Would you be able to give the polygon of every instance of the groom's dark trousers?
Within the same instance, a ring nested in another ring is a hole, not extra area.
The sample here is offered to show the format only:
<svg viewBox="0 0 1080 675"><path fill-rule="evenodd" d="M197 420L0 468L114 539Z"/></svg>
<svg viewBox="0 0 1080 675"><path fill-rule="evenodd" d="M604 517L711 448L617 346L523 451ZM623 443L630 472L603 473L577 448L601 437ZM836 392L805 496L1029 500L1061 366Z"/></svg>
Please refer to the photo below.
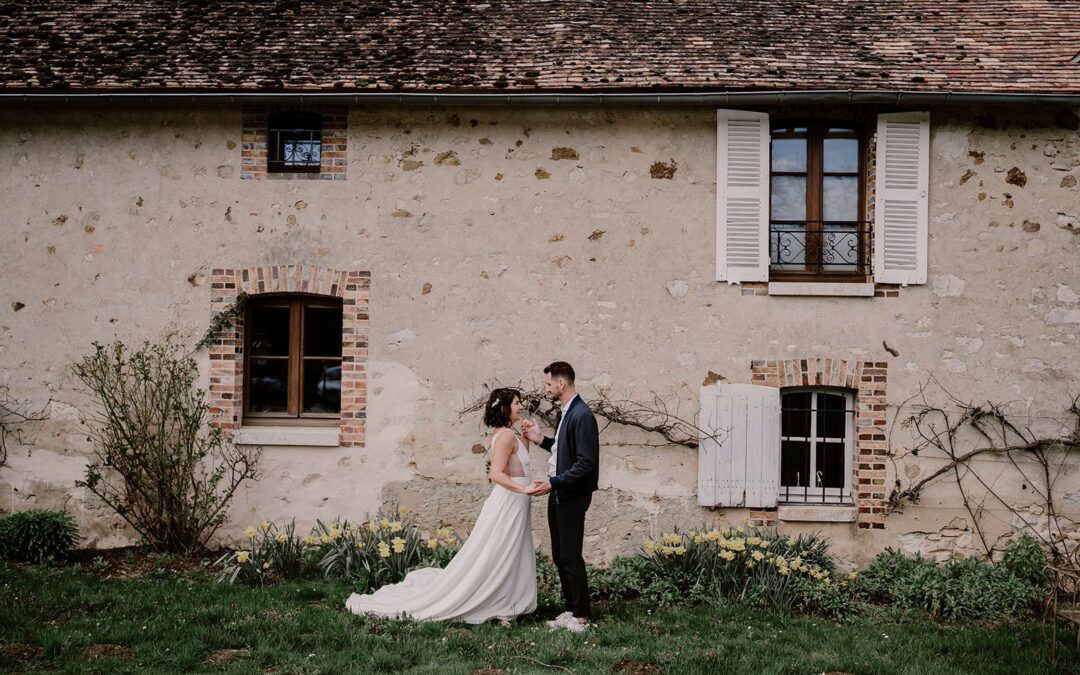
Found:
<svg viewBox="0 0 1080 675"><path fill-rule="evenodd" d="M586 510L590 507L592 497L591 493L572 496L564 496L552 491L549 496L548 507L548 519L551 536L552 555L559 573L560 582L566 610L571 612L575 617L591 618L591 608L585 563L582 554Z"/></svg>

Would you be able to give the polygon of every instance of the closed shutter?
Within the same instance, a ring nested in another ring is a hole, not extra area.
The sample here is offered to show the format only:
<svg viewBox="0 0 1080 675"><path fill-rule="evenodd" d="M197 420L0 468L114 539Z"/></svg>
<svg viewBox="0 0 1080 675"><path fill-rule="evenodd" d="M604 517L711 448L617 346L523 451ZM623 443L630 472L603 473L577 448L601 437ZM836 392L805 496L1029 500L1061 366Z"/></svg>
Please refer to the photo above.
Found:
<svg viewBox="0 0 1080 675"><path fill-rule="evenodd" d="M780 452L780 394L777 388L752 385L728 384L714 384L702 388L699 426L702 430L699 446L699 477L698 496L700 506L766 508L777 504Z"/></svg>
<svg viewBox="0 0 1080 675"><path fill-rule="evenodd" d="M767 281L769 269L768 230L770 181L769 168L770 127L768 114L735 110L718 110L717 117L717 280L732 283L747 281Z"/></svg>
<svg viewBox="0 0 1080 675"><path fill-rule="evenodd" d="M877 165L876 177L874 278L876 282L902 284L924 284L927 279L929 152L929 112L883 114L878 116L876 157Z"/></svg>

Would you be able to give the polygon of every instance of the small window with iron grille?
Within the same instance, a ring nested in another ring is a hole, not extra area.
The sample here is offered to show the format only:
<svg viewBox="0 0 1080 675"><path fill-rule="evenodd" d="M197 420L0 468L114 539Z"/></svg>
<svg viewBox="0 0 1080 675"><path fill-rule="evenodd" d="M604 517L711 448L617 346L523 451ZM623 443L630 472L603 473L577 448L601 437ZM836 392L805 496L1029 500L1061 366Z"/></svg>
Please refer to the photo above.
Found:
<svg viewBox="0 0 1080 675"><path fill-rule="evenodd" d="M847 391L838 389L817 390L784 389L781 395L781 477L778 501L800 503L851 503L853 437L855 428L853 398Z"/></svg>
<svg viewBox="0 0 1080 675"><path fill-rule="evenodd" d="M287 111L271 113L267 118L268 127L267 164L267 171L277 173L320 172L321 168L322 116L317 113Z"/></svg>
<svg viewBox="0 0 1080 675"><path fill-rule="evenodd" d="M771 136L770 277L775 280L800 281L863 281L869 276L870 242L868 226L864 214L864 132L856 124L813 120L809 121L773 121Z"/></svg>

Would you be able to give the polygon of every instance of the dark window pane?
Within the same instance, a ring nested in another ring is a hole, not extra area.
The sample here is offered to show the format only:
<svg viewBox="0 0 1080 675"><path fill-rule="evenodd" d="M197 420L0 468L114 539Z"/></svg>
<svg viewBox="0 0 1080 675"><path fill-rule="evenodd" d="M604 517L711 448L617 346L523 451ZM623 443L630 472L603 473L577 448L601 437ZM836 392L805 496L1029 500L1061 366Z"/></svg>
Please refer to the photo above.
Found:
<svg viewBox="0 0 1080 675"><path fill-rule="evenodd" d="M299 137L293 134L283 135L282 144L283 163L286 167L305 166L318 166L321 162L321 146L320 139L309 137Z"/></svg>
<svg viewBox="0 0 1080 675"><path fill-rule="evenodd" d="M304 378L303 413L336 413L340 411L341 374L341 361L306 360L304 364Z"/></svg>
<svg viewBox="0 0 1080 675"><path fill-rule="evenodd" d="M858 136L855 130L830 129L823 141L823 170L827 173L835 172L842 173L858 173L859 161Z"/></svg>
<svg viewBox="0 0 1080 675"><path fill-rule="evenodd" d="M806 129L779 129L774 131L771 146L772 172L807 172L807 150Z"/></svg>
<svg viewBox="0 0 1080 675"><path fill-rule="evenodd" d="M854 176L824 176L823 181L823 201L822 208L824 221L856 221L858 217L858 207L859 187L858 178Z"/></svg>
<svg viewBox="0 0 1080 675"><path fill-rule="evenodd" d="M771 193L771 220L776 221L805 221L807 217L806 202L806 178L802 176L772 176Z"/></svg>
<svg viewBox="0 0 1080 675"><path fill-rule="evenodd" d="M841 395L819 393L817 404L817 438L845 438L846 423L845 398Z"/></svg>
<svg viewBox="0 0 1080 675"><path fill-rule="evenodd" d="M844 484L844 461L845 445L841 443L819 443L816 447L817 486L828 488L842 488Z"/></svg>
<svg viewBox="0 0 1080 675"><path fill-rule="evenodd" d="M264 359L252 358L249 363L250 371L248 378L248 394L250 401L250 411L255 412L287 412L288 382L288 359Z"/></svg>
<svg viewBox="0 0 1080 675"><path fill-rule="evenodd" d="M252 355L281 356L289 355L290 309L288 305L273 306L265 305L257 305L252 308L251 315L251 332L250 347Z"/></svg>
<svg viewBox="0 0 1080 675"><path fill-rule="evenodd" d="M810 458L809 449L809 443L804 441L783 441L781 449L781 485L788 487L804 487L809 486Z"/></svg>
<svg viewBox="0 0 1080 675"><path fill-rule="evenodd" d="M342 352L342 309L338 307L307 306L305 309L304 356L331 356L340 357Z"/></svg>
<svg viewBox="0 0 1080 675"><path fill-rule="evenodd" d="M809 438L810 434L810 414L811 394L807 392L795 392L782 395L782 423L781 436L790 437Z"/></svg>

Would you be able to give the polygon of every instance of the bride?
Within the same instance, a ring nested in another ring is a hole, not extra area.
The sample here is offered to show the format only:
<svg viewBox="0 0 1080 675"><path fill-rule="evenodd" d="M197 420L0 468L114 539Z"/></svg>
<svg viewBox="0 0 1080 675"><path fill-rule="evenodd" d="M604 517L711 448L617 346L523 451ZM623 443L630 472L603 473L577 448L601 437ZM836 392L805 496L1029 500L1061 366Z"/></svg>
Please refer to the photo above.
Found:
<svg viewBox="0 0 1080 675"><path fill-rule="evenodd" d="M451 620L477 624L493 618L504 620L533 611L536 607L537 592L535 558L531 528L530 496L524 492L531 485L527 443L518 438L512 426L521 419L522 405L518 391L509 387L492 391L485 409L484 424L496 430L492 439L490 478L495 485L484 503L470 536L446 568L422 568L409 573L402 582L382 587L370 595L351 594L345 607L356 614L369 613L384 616L405 616L424 621Z"/></svg>

